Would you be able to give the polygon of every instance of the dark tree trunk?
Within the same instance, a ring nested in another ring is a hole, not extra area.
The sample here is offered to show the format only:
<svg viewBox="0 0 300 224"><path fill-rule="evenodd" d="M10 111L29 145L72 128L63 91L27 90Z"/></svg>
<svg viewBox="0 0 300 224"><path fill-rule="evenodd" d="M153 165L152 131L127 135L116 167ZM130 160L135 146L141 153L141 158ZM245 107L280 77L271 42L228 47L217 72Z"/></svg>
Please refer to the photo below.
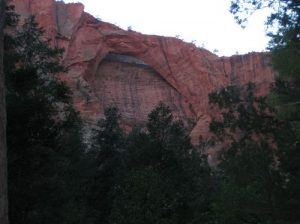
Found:
<svg viewBox="0 0 300 224"><path fill-rule="evenodd" d="M0 0L0 224L8 224L8 208L7 185L7 157L6 134L6 109L5 94L5 90L3 62L3 42L4 36L3 32L4 26L4 19L6 0Z"/></svg>

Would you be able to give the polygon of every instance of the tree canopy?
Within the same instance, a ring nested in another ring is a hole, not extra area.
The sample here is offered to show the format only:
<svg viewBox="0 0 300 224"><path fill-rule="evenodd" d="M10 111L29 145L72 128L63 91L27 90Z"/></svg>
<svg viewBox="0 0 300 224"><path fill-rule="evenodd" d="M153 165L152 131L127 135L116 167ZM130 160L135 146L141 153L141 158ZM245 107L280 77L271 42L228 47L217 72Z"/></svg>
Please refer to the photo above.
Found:
<svg viewBox="0 0 300 224"><path fill-rule="evenodd" d="M181 121L175 121L169 108L161 104L150 113L145 130L135 129L126 137L120 130L118 124L119 115L115 108L109 108L105 111L106 119L100 121L95 137L98 169L95 182L100 194L94 195L94 210L106 211L100 220L105 220L105 223L187 223L206 220L208 216L210 199L210 170L204 158L199 155L191 144L190 139Z"/></svg>
<svg viewBox="0 0 300 224"><path fill-rule="evenodd" d="M57 73L64 70L59 61L64 50L50 48L42 38L43 30L39 28L33 17L29 17L21 28L17 28L13 36L6 36L4 44L5 48L5 60L4 60L6 80L7 122L8 168L9 200L9 211L11 223L51 223L74 222L79 223L82 215L81 209L83 198L85 194L81 186L85 180L84 176L85 168L84 162L85 156L81 130L81 120L78 113L74 110L71 100L71 93L64 83L57 78Z"/></svg>
<svg viewBox="0 0 300 224"><path fill-rule="evenodd" d="M297 0L276 0L268 1L256 0L252 1L248 0L232 0L231 12L235 14L239 22L243 22L246 15L257 10L267 7L271 8L272 12L268 18L267 24L272 28L270 34L271 40L269 46L273 69L278 73L271 93L268 97L268 102L274 109L274 114L277 119L287 124L287 127L281 129L281 134L278 138L278 149L280 161L279 166L288 179L285 193L283 193L282 202L289 217L299 221L299 217L296 211L300 211L300 196L299 191L294 190L300 186L300 152L299 148L300 132L300 91L299 87L300 77L300 68L299 64L300 58L300 2Z"/></svg>
<svg viewBox="0 0 300 224"><path fill-rule="evenodd" d="M228 86L208 95L210 104L219 114L211 120L210 130L214 135L208 142L210 146L219 148L217 164L212 168L208 166L206 155L199 147L191 144L189 133L181 120L176 119L167 105L159 104L148 116L148 120L143 127L135 128L127 134L123 131L120 124L121 115L116 107L105 108L104 118L99 120L93 132L89 148L83 142L82 121L79 114L72 106L72 93L56 75L65 69L60 63L63 50L58 48L51 48L43 38L43 29L38 26L33 17L28 18L22 27L15 27L17 17L10 6L6 22L14 29L14 35L4 37L4 71L6 78L7 125L9 204L10 223L83 223L92 224L96 223L119 224L157 223L258 224L299 224L300 198L299 143L300 137L299 104L299 24L300 2L295 0L252 1L248 0L233 0L231 10L239 23L245 22L245 18L255 10L270 6L273 10L268 20L268 25L278 28L271 34L270 53L273 67L279 72L270 95L266 97L257 97L255 84L250 83L244 86Z"/></svg>

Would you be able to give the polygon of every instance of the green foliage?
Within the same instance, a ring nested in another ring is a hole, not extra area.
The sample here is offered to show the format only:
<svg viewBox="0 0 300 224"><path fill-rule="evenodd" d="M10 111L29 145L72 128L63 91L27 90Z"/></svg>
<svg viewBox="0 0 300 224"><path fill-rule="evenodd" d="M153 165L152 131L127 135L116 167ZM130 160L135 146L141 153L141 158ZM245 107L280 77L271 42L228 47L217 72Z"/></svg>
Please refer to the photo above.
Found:
<svg viewBox="0 0 300 224"><path fill-rule="evenodd" d="M95 138L96 142L95 148L103 153L107 151L108 150L113 152L118 150L121 148L123 141L123 132L119 126L119 120L121 117L116 107L110 107L106 109L105 108L104 116L105 114L105 119L101 119L98 123L98 130L95 130L96 132Z"/></svg>
<svg viewBox="0 0 300 224"><path fill-rule="evenodd" d="M174 192L170 191L173 187L171 181L162 176L151 167L147 167L139 170L131 170L115 188L116 199L115 199L111 217L111 223L129 224L166 223L175 223L174 211Z"/></svg>
<svg viewBox="0 0 300 224"><path fill-rule="evenodd" d="M298 190L300 186L300 153L299 149L300 133L300 91L299 87L300 79L299 80L300 68L299 64L300 56L300 2L297 0L279 0L267 1L257 0L253 1L247 0L236 0L232 2L232 12L236 15L238 19L242 19L243 13L249 13L267 6L273 9L269 17L267 23L273 30L269 35L271 38L269 45L271 52L272 65L278 73L272 92L268 98L268 102L274 108L276 118L284 123L284 127L281 130L282 133L277 138L279 162L279 168L286 178L286 183L281 193L281 210L286 220L296 223L300 221L300 216L298 215L300 208L300 194Z"/></svg>
<svg viewBox="0 0 300 224"><path fill-rule="evenodd" d="M202 222L208 220L209 206L211 195L211 183L210 170L206 163L206 159L200 157L195 148L191 145L189 136L183 126L182 122L174 120L169 108L161 104L148 115L147 131L136 130L131 133L128 138L127 163L127 175L123 176L121 182L115 186L115 200L111 216L114 223L185 223Z"/></svg>
<svg viewBox="0 0 300 224"><path fill-rule="evenodd" d="M258 10L264 9L268 8L271 12L268 17L267 21L267 25L273 28L273 34L269 34L274 37L278 37L287 33L287 31L292 30L298 26L299 18L299 1L295 0L272 0L268 1L258 0L231 0L231 5L230 12L235 15L235 18L238 24L245 25L246 21L247 23L249 17Z"/></svg>
<svg viewBox="0 0 300 224"><path fill-rule="evenodd" d="M278 210L276 202L276 195L281 183L280 175L276 167L275 159L276 153L275 140L278 134L278 130L281 126L281 123L277 122L270 112L273 110L266 105L265 98L255 96L255 85L249 84L244 87L229 87L213 94L210 94L210 102L221 109L221 118L213 120L210 125L210 129L216 136L215 142L223 145L222 149L219 153L219 163L217 167L217 175L220 182L213 208L215 219L220 223L263 223L278 218ZM236 100L227 100L232 98Z"/></svg>
<svg viewBox="0 0 300 224"><path fill-rule="evenodd" d="M236 86L229 86L225 88L223 88L217 92L213 92L209 94L209 103L212 104L217 104L220 109L222 109L235 104L239 102L240 100L240 89Z"/></svg>
<svg viewBox="0 0 300 224"><path fill-rule="evenodd" d="M18 46L16 49L17 53L20 58L22 65L27 68L31 68L36 70L40 76L43 76L43 78L50 78L46 75L53 74L63 71L63 68L59 62L59 58L60 59L64 50L60 48L50 48L48 42L42 40L42 36L44 32L43 28L39 27L35 20L33 16L30 16L26 21L20 30L16 32L15 41Z"/></svg>
<svg viewBox="0 0 300 224"><path fill-rule="evenodd" d="M105 110L105 119L100 120L96 129L93 147L93 151L97 170L91 185L89 201L93 209L92 214L94 222L111 223L186 223L201 222L208 219L211 195L211 180L210 171L205 158L200 157L195 148L191 145L189 137L181 121L175 121L169 108L161 104L150 113L146 128L134 129L127 137L119 127L120 114L116 108L110 107Z"/></svg>
<svg viewBox="0 0 300 224"><path fill-rule="evenodd" d="M46 42L41 40L42 31L31 17L16 34L14 38L7 39L6 44L7 59L6 64L8 115L9 181L10 213L11 223L151 223L194 223L208 220L210 209L211 189L210 170L206 163L206 159L201 157L190 143L190 139L181 121L174 121L170 109L161 104L149 116L147 131L135 130L126 137L119 125L120 115L116 107L110 107L105 110L105 118L100 120L95 130L91 148L87 153L82 142L81 121L78 113L72 108L70 90L56 78L56 73L64 70L59 63L62 50L49 48Z"/></svg>
<svg viewBox="0 0 300 224"><path fill-rule="evenodd" d="M56 78L55 74L64 68L59 64L62 49L52 49L41 39L42 32L35 22L32 16L13 37L6 36L5 45L5 69L7 93L7 115L8 123L7 132L8 154L9 208L11 223L79 223L85 214L81 208L84 204L85 188L81 186L86 182L86 170L88 164L82 141L81 122L79 115L72 107L70 91L64 84Z"/></svg>
<svg viewBox="0 0 300 224"><path fill-rule="evenodd" d="M224 137L231 141L253 139L254 135L259 140L263 140L267 142L273 139L279 124L271 114L273 110L266 103L266 98L262 97L256 97L254 94L255 90L255 86L252 82L243 87L230 86L222 89L220 91L209 94L209 103L218 107L217 108L221 110L221 119L212 118L213 119L210 125L210 131L216 134L217 140L224 141Z"/></svg>
<svg viewBox="0 0 300 224"><path fill-rule="evenodd" d="M108 219L110 214L113 201L113 196L112 192L115 185L118 182L119 176L122 172L122 164L124 159L123 156L125 136L124 136L123 132L119 126L120 115L116 107L110 107L104 110L105 119L101 119L98 123L97 127L95 130L95 135L91 152L95 160L93 178L90 184L89 196L88 197L90 206L92 210L91 219L95 222L108 223Z"/></svg>

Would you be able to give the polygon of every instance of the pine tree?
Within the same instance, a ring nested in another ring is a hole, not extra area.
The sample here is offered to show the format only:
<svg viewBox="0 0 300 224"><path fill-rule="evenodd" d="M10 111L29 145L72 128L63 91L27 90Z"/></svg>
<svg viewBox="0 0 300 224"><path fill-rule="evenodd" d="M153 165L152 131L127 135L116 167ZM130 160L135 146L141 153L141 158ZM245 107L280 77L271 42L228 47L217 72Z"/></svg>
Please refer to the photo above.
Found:
<svg viewBox="0 0 300 224"><path fill-rule="evenodd" d="M211 187L210 170L206 163L205 158L201 158L196 150L192 145L188 133L185 129L182 122L174 120L171 111L167 106L161 104L149 114L146 129L134 130L129 136L127 141L126 160L126 171L120 181L115 185L114 198L115 198L112 209L111 223L195 223L207 221L209 212L211 193Z"/></svg>
<svg viewBox="0 0 300 224"><path fill-rule="evenodd" d="M8 127L7 125L9 198L10 217L11 223L81 223L86 211L82 208L84 203L86 176L85 172L86 164L84 146L82 142L81 124L80 115L72 108L71 94L68 88L55 75L63 69L59 62L63 49L51 49L42 38L43 31L31 16L19 30L11 37L7 37L5 41L5 69L7 92L6 97L7 101Z"/></svg>
<svg viewBox="0 0 300 224"><path fill-rule="evenodd" d="M276 162L277 155L276 140L279 135L279 130L284 126L272 116L272 109L266 103L265 97L255 97L255 86L251 83L243 87L229 86L209 95L210 104L221 110L221 115L218 119L214 118L210 125L210 129L215 135L214 144L223 146L219 153L219 161L216 172L219 180L219 188L213 208L215 217L218 223L230 224L251 223L266 223L269 221L276 221L280 220L279 204L276 197L282 183Z"/></svg>
<svg viewBox="0 0 300 224"><path fill-rule="evenodd" d="M125 137L123 132L119 125L119 120L121 116L116 107L108 107L104 111L105 118L99 120L97 127L94 131L94 136L93 145L90 153L94 156L94 169L96 170L93 174L92 180L90 184L89 196L89 205L92 209L90 216L94 222L108 223L112 205L114 199L113 194L113 189L118 180L120 173L122 173L123 161L123 157L125 146Z"/></svg>
<svg viewBox="0 0 300 224"><path fill-rule="evenodd" d="M154 169L150 167L144 167L137 169L133 169L126 173L122 179L115 187L114 191L115 197L110 218L110 223L123 224L141 224L164 223L178 223L175 213L174 202L176 200L174 188L169 177L164 176Z"/></svg>
<svg viewBox="0 0 300 224"><path fill-rule="evenodd" d="M300 68L299 64L300 56L300 2L296 0L275 0L271 1L253 0L232 0L231 12L235 14L238 21L241 22L245 21L245 17L257 10L267 7L269 7L272 11L267 21L267 25L272 28L269 35L271 39L269 46L273 67L278 73L272 92L269 97L268 101L275 110L275 114L277 119L286 123L287 127L282 130L282 134L278 140L279 155L279 166L282 172L287 176L285 188L281 193L282 197L281 205L282 211L286 211L286 218L292 221L299 222L300 218L299 214L300 206L300 194L298 190L300 186L300 152L299 148L300 132L300 91L299 87L300 79L299 80Z"/></svg>

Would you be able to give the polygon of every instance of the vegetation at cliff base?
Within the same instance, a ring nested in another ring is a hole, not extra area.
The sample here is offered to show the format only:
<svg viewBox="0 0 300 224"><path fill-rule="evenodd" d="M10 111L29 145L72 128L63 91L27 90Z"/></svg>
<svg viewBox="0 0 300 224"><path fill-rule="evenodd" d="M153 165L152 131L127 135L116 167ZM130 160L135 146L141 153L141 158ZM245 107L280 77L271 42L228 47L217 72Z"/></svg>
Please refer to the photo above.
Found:
<svg viewBox="0 0 300 224"><path fill-rule="evenodd" d="M285 122L278 121L273 115L273 109L267 105L265 97L257 97L255 94L255 85L250 83L244 87L231 86L224 88L217 92L210 94L210 102L212 106L221 110L221 117L213 119L210 125L210 130L216 135L212 140L213 144L222 146L218 153L218 164L216 168L216 176L219 181L219 187L216 198L212 205L213 211L213 215L219 223L268 223L294 221L293 218L288 216L283 209L281 199L282 195L285 190L287 178L284 172L278 165L281 161L278 148L279 142L279 136L283 135L282 129L290 128Z"/></svg>
<svg viewBox="0 0 300 224"><path fill-rule="evenodd" d="M297 224L300 219L299 213L300 209L300 194L299 190L300 184L300 148L299 144L300 136L300 121L299 117L300 111L299 95L300 68L299 64L300 56L300 2L297 0L278 0L266 1L256 0L252 1L248 0L233 0L231 10L232 12L240 22L243 22L247 16L255 11L267 7L273 10L267 20L267 25L271 28L269 35L271 39L269 46L272 65L277 73L276 80L271 93L268 97L267 102L274 110L275 119L285 124L280 130L280 134L276 137L278 149L278 168L286 178L283 187L279 204L284 214L285 219L292 220Z"/></svg>
<svg viewBox="0 0 300 224"><path fill-rule="evenodd" d="M250 83L244 85L223 87L209 95L210 110L215 114L209 126L212 138L200 140L199 145L192 145L188 130L181 120L174 118L170 109L162 103L153 109L144 125L128 133L124 132L120 126L122 115L115 106L108 107L94 129L88 147L84 142L83 124L79 112L74 109L72 102L72 92L58 77L58 73L66 70L60 63L64 49L50 47L48 42L43 39L43 29L39 27L34 18L30 16L22 26L16 26L19 17L13 13L13 7L7 7L7 26L10 30L4 38L4 72L6 79L8 170L9 219L11 224L46 224L50 223L67 224L148 224L156 223L167 224L300 224L300 147L300 114L299 58L300 46L300 2L295 0L278 1L233 0L231 9L240 23L245 21L241 13L265 7L273 7L274 11L268 21L270 26L275 23L279 30L271 34L270 53L273 67L278 73L270 95L263 97L256 95L256 84ZM208 164L206 149L215 150L217 161L211 168Z"/></svg>
<svg viewBox="0 0 300 224"><path fill-rule="evenodd" d="M99 190L106 183L106 193L108 197L95 198L94 208L97 212L103 208L111 208L106 217L102 217L98 220L107 223L181 223L202 222L208 219L209 204L211 188L211 180L210 171L205 159L201 157L194 147L190 144L190 139L181 122L173 120L171 112L165 105L160 105L151 112L147 124L147 130L135 130L124 138L118 126L118 120L119 116L116 108L107 108L106 113L106 120L100 121L95 140L98 146L96 158L99 166L96 183Z"/></svg>
<svg viewBox="0 0 300 224"><path fill-rule="evenodd" d="M83 189L86 174L85 165L87 157L84 151L84 146L82 142L81 120L79 114L73 109L70 92L63 82L59 81L56 74L64 69L59 62L63 50L50 48L46 42L41 39L43 30L39 28L33 17L30 17L21 28L16 31L13 36L7 36L5 40L5 62L7 113L8 177L9 211L11 223L70 223L80 218L80 212L85 194L84 187Z"/></svg>
<svg viewBox="0 0 300 224"><path fill-rule="evenodd" d="M174 119L168 107L161 104L149 114L149 119L144 129L135 129L127 135L119 126L121 116L116 108L112 107L105 109L105 118L100 120L93 134L93 139L89 148L83 143L82 122L78 112L72 107L71 92L56 75L64 69L59 62L63 50L50 47L42 38L43 31L31 16L22 27L16 29L15 33L5 38L5 65L8 124L7 132L8 154L9 215L11 223L180 223L203 222L209 220L211 193L211 173L204 156L199 154L196 148L191 144L189 136L182 122Z"/></svg>

